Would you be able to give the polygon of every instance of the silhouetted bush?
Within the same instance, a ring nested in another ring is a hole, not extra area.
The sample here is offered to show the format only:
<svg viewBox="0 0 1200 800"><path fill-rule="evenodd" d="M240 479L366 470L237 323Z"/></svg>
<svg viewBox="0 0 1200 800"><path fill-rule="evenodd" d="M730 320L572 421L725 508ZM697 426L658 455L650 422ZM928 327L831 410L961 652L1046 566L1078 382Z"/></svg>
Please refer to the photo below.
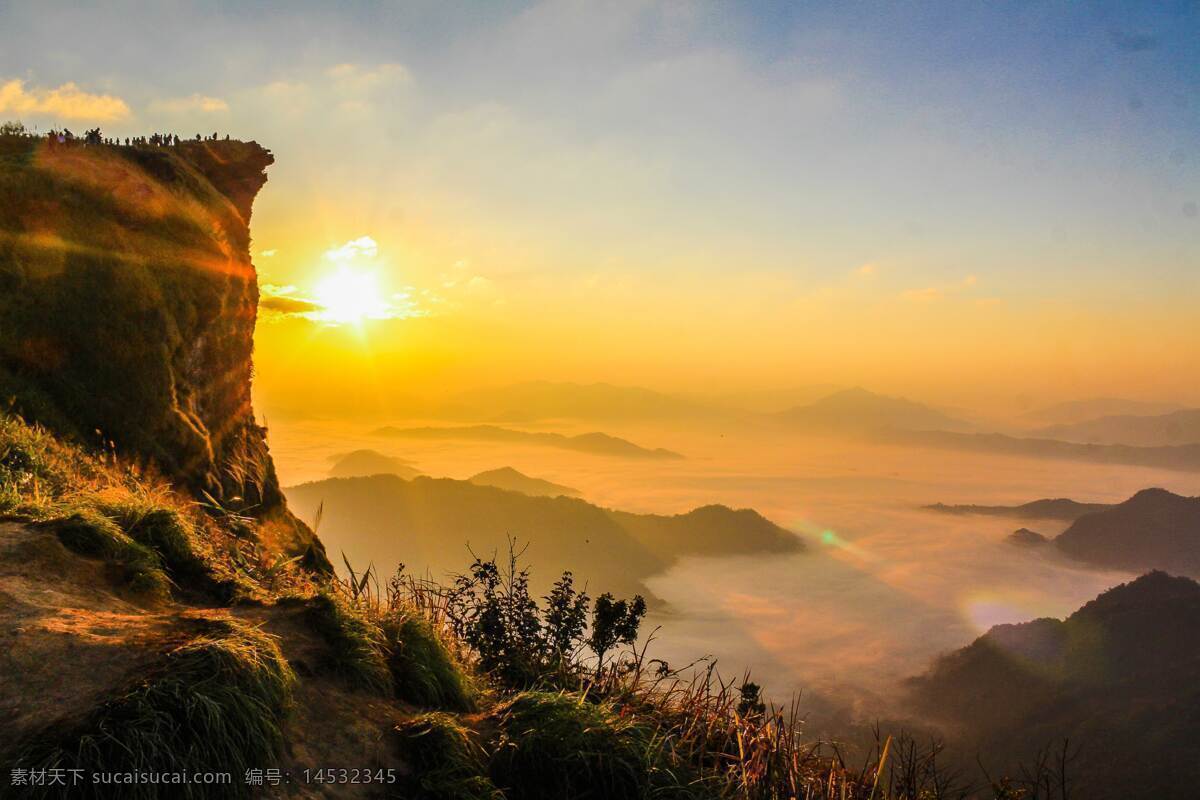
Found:
<svg viewBox="0 0 1200 800"><path fill-rule="evenodd" d="M571 572L565 572L544 599L544 608L529 593L529 569L516 566L519 554L510 550L508 565L500 568L495 559L475 559L468 573L456 577L447 597L446 613L455 634L476 654L480 668L508 687L529 687L548 680L560 685L582 672L581 651L586 644L595 656L595 675L598 680L605 669L609 652L618 645L634 643L646 606L642 596L616 601L610 593L599 596L591 613L591 631L585 636L589 597L575 588Z"/></svg>

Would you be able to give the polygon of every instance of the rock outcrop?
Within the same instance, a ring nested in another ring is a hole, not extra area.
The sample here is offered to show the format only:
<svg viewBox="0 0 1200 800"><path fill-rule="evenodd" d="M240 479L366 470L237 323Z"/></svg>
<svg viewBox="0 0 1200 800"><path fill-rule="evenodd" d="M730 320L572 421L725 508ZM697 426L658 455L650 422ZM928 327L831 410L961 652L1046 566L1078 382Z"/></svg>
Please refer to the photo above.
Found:
<svg viewBox="0 0 1200 800"><path fill-rule="evenodd" d="M224 141L185 142L173 147L50 146L45 140L5 136L0 146L0 397L23 415L75 440L116 450L121 455L150 465L175 483L228 508L273 522L267 531L285 552L311 551L316 538L287 512L261 427L256 422L251 403L252 351L259 290L250 254L249 221L253 199L265 182L272 153L254 142Z"/></svg>

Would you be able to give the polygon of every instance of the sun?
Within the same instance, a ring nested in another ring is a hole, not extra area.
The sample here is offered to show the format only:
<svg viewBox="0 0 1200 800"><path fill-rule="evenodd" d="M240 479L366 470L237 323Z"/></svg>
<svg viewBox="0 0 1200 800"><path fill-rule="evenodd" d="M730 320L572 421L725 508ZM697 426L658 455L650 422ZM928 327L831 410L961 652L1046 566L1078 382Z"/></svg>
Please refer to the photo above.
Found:
<svg viewBox="0 0 1200 800"><path fill-rule="evenodd" d="M374 274L343 267L320 281L314 288L314 298L321 307L320 318L328 322L342 324L360 324L367 319L382 319L387 316L388 305L381 293Z"/></svg>

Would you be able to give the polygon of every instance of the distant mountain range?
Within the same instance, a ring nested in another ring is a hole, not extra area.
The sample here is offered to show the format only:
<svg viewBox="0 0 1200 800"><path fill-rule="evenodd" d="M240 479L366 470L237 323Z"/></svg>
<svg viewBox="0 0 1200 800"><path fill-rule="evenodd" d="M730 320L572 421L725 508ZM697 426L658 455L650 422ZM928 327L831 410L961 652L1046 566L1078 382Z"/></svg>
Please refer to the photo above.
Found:
<svg viewBox="0 0 1200 800"><path fill-rule="evenodd" d="M1069 556L1101 567L1134 571L1158 569L1200 577L1200 497L1184 497L1162 489L1144 489L1124 502L1098 512L1082 516L1054 540L1055 547Z"/></svg>
<svg viewBox="0 0 1200 800"><path fill-rule="evenodd" d="M954 418L932 408L906 399L883 396L858 387L834 393L810 404L793 408L776 414L774 418L791 426L808 430L867 432L890 430L923 431L930 430L963 431L973 428L969 423Z"/></svg>
<svg viewBox="0 0 1200 800"><path fill-rule="evenodd" d="M1118 444L1151 447L1184 445L1200 443L1200 409L1186 409L1165 414L1149 416L1122 415L1106 416L1081 422L1048 426L1033 432L1034 436L1092 444Z"/></svg>
<svg viewBox="0 0 1200 800"><path fill-rule="evenodd" d="M1200 471L1200 444L1159 447L1143 447L1124 445L1084 444L1047 439L1021 438L995 433L963 433L948 431L910 431L894 430L884 434L884 440L903 445L1004 454L1036 458L1072 460L1096 463L1120 464L1155 467L1183 471Z"/></svg>
<svg viewBox="0 0 1200 800"><path fill-rule="evenodd" d="M997 626L971 644L942 658L924 675L910 682L911 698L918 712L952 730L967 762L977 755L989 769L1010 774L1019 760L1031 764L1038 749L1068 740L1076 757L1070 767L1072 797L1106 800L1191 797L1200 777L1200 686L1195 679L1200 660L1200 585L1189 579L1153 572L1101 594L1065 620L1041 619L1021 624Z"/></svg>
<svg viewBox="0 0 1200 800"><path fill-rule="evenodd" d="M681 454L661 448L649 449L620 438L597 432L569 436L557 433L521 431L492 425L400 428L389 426L373 431L376 436L430 440L466 440L523 443L559 448L598 455L613 456L629 458L676 459L684 458Z"/></svg>
<svg viewBox="0 0 1200 800"><path fill-rule="evenodd" d="M577 497L582 494L576 489L541 479L528 476L510 467L504 467L478 473L467 480L475 485L488 486L533 496L555 497L560 496Z"/></svg>
<svg viewBox="0 0 1200 800"><path fill-rule="evenodd" d="M715 555L797 551L803 548L798 537L751 511L710 505L678 516L646 515L609 510L569 497L536 497L465 481L419 477L409 481L388 474L364 478L328 479L285 489L289 504L302 519L313 519L324 504L319 534L332 555L344 550L359 570L371 561L387 575L400 562L430 569L437 576L465 570L472 560L467 546L480 555L506 552L510 535L530 547L525 559L534 567L534 586L543 592L562 570L570 569L596 593L649 594L643 581L683 555Z"/></svg>
<svg viewBox="0 0 1200 800"><path fill-rule="evenodd" d="M1159 569L1200 578L1200 497L1185 497L1160 488L1151 488L1140 491L1120 504L1088 504L1062 498L1041 500L1015 506L954 505L935 504L924 508L945 513L960 514L976 514L1024 519L1050 519L1071 521L1072 525L1051 541L1058 550L1069 557L1098 567L1136 572ZM1025 544L1036 543L1031 531L1022 529L1010 536L1010 540Z"/></svg>
<svg viewBox="0 0 1200 800"><path fill-rule="evenodd" d="M413 462L383 454L377 451L368 449L361 449L332 457L333 463L329 471L330 477L357 477L381 474L391 474L406 478L415 477L423 473L411 466Z"/></svg>
<svg viewBox="0 0 1200 800"><path fill-rule="evenodd" d="M1022 415L1022 419L1030 424L1043 425L1074 424L1106 416L1121 415L1159 415L1178 410L1179 406L1174 404L1145 402L1116 398L1091 398L1060 403L1034 410Z"/></svg>
<svg viewBox="0 0 1200 800"><path fill-rule="evenodd" d="M1014 506L986 505L948 505L940 503L922 507L929 510L953 514L972 514L1008 517L1023 519L1047 519L1073 521L1084 515L1109 508L1110 504L1082 503L1064 498L1038 500Z"/></svg>

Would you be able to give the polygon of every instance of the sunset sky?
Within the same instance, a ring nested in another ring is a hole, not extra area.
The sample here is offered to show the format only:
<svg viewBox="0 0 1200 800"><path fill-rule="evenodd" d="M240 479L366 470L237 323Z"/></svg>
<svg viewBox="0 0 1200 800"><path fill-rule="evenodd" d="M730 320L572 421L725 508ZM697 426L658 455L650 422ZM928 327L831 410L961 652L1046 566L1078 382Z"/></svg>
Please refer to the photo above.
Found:
<svg viewBox="0 0 1200 800"><path fill-rule="evenodd" d="M147 5L0 4L0 118L80 130L98 124L109 134L225 132L269 146L278 158L253 213L254 255L268 300L259 332L259 392L275 407L383 409L392 397L538 378L635 384L680 391L854 383L931 400L1017 408L1018 401L1106 395L1200 403L1200 7L1193 3L1127 4L474 3L204 4L166 2Z"/></svg>

